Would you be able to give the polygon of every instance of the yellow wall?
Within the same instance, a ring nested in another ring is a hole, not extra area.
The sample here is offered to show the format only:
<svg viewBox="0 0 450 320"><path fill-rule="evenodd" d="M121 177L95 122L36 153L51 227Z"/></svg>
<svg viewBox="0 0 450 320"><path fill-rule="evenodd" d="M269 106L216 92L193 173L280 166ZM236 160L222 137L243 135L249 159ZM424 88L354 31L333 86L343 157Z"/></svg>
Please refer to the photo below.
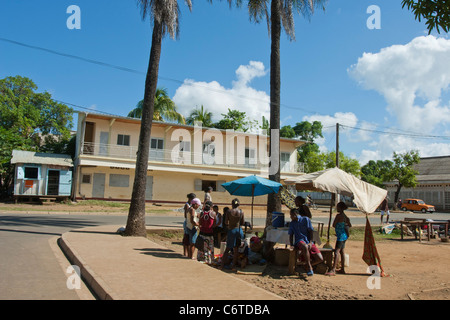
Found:
<svg viewBox="0 0 450 320"><path fill-rule="evenodd" d="M153 176L152 200L157 201L171 201L182 202L186 200L186 194L193 192L203 203L204 195L204 190L196 190L196 180L204 180L222 182L230 181L238 179L238 177L224 176L206 176L199 174L177 172L157 171L149 171L148 176ZM105 173L104 195L103 199L128 200L131 198L132 189L134 178L134 169L113 169L105 167L82 167L78 181L79 184L76 189L76 197L89 199L93 197L94 173ZM113 187L109 185L111 174L129 175L129 181L128 187ZM226 191L212 191L213 202L229 204L237 196L232 196ZM266 196L255 197L255 204L266 204L267 198ZM242 203L251 204L251 197L238 197ZM91 175L90 183L83 183L82 175Z"/></svg>

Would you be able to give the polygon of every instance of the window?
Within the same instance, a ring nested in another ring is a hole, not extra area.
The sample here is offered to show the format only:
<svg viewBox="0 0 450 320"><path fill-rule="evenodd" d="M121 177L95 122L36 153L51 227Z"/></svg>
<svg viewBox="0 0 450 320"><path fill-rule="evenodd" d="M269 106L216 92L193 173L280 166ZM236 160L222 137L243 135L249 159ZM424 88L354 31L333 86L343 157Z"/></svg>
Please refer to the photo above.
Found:
<svg viewBox="0 0 450 320"><path fill-rule="evenodd" d="M90 184L91 182L91 175L89 174L83 174L82 177L82 183L86 184Z"/></svg>
<svg viewBox="0 0 450 320"><path fill-rule="evenodd" d="M150 149L149 158L153 160L164 160L164 139L160 138L151 138L150 145Z"/></svg>
<svg viewBox="0 0 450 320"><path fill-rule="evenodd" d="M128 135L118 134L117 143L117 145L128 146L130 145L130 135Z"/></svg>
<svg viewBox="0 0 450 320"><path fill-rule="evenodd" d="M37 180L39 175L39 168L35 167L25 167L24 170L24 178L27 179L33 179Z"/></svg>
<svg viewBox="0 0 450 320"><path fill-rule="evenodd" d="M252 168L255 167L256 163L256 151L255 149L245 148L245 166L248 167Z"/></svg>
<svg viewBox="0 0 450 320"><path fill-rule="evenodd" d="M179 142L180 144L180 152L190 152L190 141L181 141Z"/></svg>
<svg viewBox="0 0 450 320"><path fill-rule="evenodd" d="M227 181L220 181L209 180L195 179L194 184L194 190L197 191L203 191L207 190L207 188L211 186L215 192L226 192L226 189L222 187L222 184L226 182Z"/></svg>
<svg viewBox="0 0 450 320"><path fill-rule="evenodd" d="M109 179L109 186L112 187L129 187L129 175L114 174L110 174Z"/></svg>
<svg viewBox="0 0 450 320"><path fill-rule="evenodd" d="M216 191L217 187L216 185L216 181L204 180L202 180L202 190L205 191L210 187L214 188L213 189L213 191Z"/></svg>
<svg viewBox="0 0 450 320"><path fill-rule="evenodd" d="M214 164L215 160L215 144L213 143L203 143L203 163L206 164L210 164L210 165Z"/></svg>
<svg viewBox="0 0 450 320"><path fill-rule="evenodd" d="M289 172L290 170L290 153L286 152L281 152L280 155L280 166L282 171Z"/></svg>

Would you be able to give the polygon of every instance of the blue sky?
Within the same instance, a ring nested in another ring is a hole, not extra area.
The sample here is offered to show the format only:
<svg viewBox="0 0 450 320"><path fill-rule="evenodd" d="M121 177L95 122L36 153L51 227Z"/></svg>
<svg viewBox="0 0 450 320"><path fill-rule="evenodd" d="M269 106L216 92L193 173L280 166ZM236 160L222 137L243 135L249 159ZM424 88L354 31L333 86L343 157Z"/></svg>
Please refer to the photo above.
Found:
<svg viewBox="0 0 450 320"><path fill-rule="evenodd" d="M447 34L428 33L424 22L415 21L413 13L401 8L401 0L329 0L325 12L318 9L309 21L297 14L295 18L296 40L291 42L283 32L281 47L281 125L293 125L304 120L320 120L325 125L324 138L318 141L322 150L335 150L335 122L345 125L340 129L340 150L364 164L369 160L389 159L393 151L402 152L417 148L422 156L450 155L450 41ZM142 21L135 1L89 0L40 0L1 0L0 5L0 37L19 42L135 70L141 73L127 72L0 41L0 78L17 75L28 76L39 86L38 91L49 91L55 99L98 111L124 116L142 99L151 41L150 20ZM230 9L226 1L209 2L194 0L192 13L181 0L180 38L173 40L167 36L163 42L158 87L165 87L183 115L201 105L214 114L216 120L229 108L242 110L258 121L269 112L270 40L265 22L258 24L249 21L247 9ZM81 11L81 29L68 30L66 22L71 15L65 12L70 5L78 5ZM373 14L366 11L371 4L380 7L381 29L369 29L366 22Z"/></svg>

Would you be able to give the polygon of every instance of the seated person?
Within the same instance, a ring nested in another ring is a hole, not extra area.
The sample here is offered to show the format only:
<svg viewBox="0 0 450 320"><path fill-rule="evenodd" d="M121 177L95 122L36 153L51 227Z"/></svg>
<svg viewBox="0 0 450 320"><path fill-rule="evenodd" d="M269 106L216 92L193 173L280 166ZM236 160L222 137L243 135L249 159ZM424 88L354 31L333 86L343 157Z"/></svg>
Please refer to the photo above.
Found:
<svg viewBox="0 0 450 320"><path fill-rule="evenodd" d="M312 266L322 262L323 258L321 254L319 249L311 242L313 235L314 230L312 226L311 221L308 217L300 215L298 209L292 209L290 212L291 220L288 232L291 246L293 246L295 250L299 252L302 259L306 264L308 270L306 275L311 276L314 274ZM313 260L313 264L311 264L311 259ZM293 241L295 237L295 242Z"/></svg>

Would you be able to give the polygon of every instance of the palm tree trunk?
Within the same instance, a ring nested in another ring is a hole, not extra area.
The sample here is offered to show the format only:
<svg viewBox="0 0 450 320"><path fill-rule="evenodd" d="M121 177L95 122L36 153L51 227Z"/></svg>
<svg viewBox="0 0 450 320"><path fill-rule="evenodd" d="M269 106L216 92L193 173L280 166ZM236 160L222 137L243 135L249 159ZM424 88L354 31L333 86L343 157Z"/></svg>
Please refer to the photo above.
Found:
<svg viewBox="0 0 450 320"><path fill-rule="evenodd" d="M150 56L145 85L145 89L141 122L140 134L138 147L134 182L130 207L127 222L126 229L124 234L128 236L146 236L145 219L145 199L148 163L151 131L154 108L154 101L157 85L162 39L162 25L154 18L154 23Z"/></svg>
<svg viewBox="0 0 450 320"><path fill-rule="evenodd" d="M272 130L278 130L277 132L279 133L280 125L280 90L281 86L280 65L280 47L281 25L280 0L272 0L271 5L271 49L270 72L270 125L271 133L270 148L271 166L276 165L275 174L273 167L270 171L268 179L278 182L280 181L280 152L279 135L275 135L279 138L272 140L273 133ZM281 201L278 194L269 194L267 205L266 227L272 224L272 212L281 212Z"/></svg>

